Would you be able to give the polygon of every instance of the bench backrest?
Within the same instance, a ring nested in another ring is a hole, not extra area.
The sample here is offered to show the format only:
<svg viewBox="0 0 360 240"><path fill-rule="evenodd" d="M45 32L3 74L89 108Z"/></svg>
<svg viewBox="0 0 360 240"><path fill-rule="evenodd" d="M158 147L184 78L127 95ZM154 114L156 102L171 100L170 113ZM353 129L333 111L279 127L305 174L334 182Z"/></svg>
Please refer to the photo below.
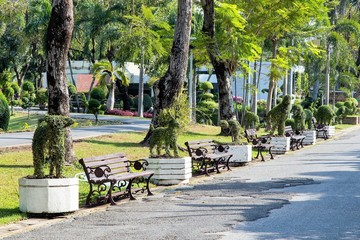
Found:
<svg viewBox="0 0 360 240"><path fill-rule="evenodd" d="M289 137L290 136L294 135L295 134L292 128L292 126L288 125L290 126L285 126L284 133L285 131L285 136Z"/></svg>
<svg viewBox="0 0 360 240"><path fill-rule="evenodd" d="M126 157L124 153L118 153L116 154L112 154L94 157L81 159L79 161L83 168L87 178L89 182L92 181L97 181L106 179L111 178L112 175L122 173L130 172L130 166L129 161Z"/></svg>
<svg viewBox="0 0 360 240"><path fill-rule="evenodd" d="M212 140L199 140L197 141L191 141L185 142L186 147L187 145L188 152L190 157L199 157L204 155L208 153L212 153L215 151L216 147L217 144Z"/></svg>
<svg viewBox="0 0 360 240"><path fill-rule="evenodd" d="M258 138L257 134L256 129L246 129L245 131L245 135L247 139L248 142L251 143L255 140L256 140L257 142Z"/></svg>

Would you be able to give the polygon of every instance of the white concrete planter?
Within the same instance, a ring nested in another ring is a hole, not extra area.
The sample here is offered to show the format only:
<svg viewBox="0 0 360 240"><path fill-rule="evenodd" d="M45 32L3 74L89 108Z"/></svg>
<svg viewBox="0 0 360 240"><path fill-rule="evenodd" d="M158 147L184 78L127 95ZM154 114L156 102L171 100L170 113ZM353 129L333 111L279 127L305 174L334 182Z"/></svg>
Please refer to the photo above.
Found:
<svg viewBox="0 0 360 240"><path fill-rule="evenodd" d="M274 145L274 147L270 149L273 154L284 154L288 151L290 150L290 137L271 137L270 144Z"/></svg>
<svg viewBox="0 0 360 240"><path fill-rule="evenodd" d="M304 140L303 141L303 145L312 145L316 143L316 131L314 130L305 130L304 132L303 130L303 135L305 135L306 136Z"/></svg>
<svg viewBox="0 0 360 240"><path fill-rule="evenodd" d="M330 138L334 137L336 133L335 132L335 126L326 126L326 128L328 132L328 137Z"/></svg>
<svg viewBox="0 0 360 240"><path fill-rule="evenodd" d="M79 209L79 182L78 178L47 179L37 179L19 178L19 191L20 211L30 213L34 213L38 214L43 213L62 213L73 212Z"/></svg>
<svg viewBox="0 0 360 240"><path fill-rule="evenodd" d="M252 146L250 145L229 145L229 148L228 153L234 154L233 155L230 159L230 163L243 163L250 162L252 159Z"/></svg>
<svg viewBox="0 0 360 240"><path fill-rule="evenodd" d="M192 176L192 165L190 157L185 157L181 158L147 158L149 165L147 169L155 172L152 178L151 178L154 183L158 185L173 185L183 183L189 183L189 181Z"/></svg>

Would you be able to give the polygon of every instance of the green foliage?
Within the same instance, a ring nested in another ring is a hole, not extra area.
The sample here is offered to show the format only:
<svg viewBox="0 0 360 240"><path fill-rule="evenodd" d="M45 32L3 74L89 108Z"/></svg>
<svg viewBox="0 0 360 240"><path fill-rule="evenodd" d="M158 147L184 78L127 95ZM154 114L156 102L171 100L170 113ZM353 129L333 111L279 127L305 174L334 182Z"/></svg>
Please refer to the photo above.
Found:
<svg viewBox="0 0 360 240"><path fill-rule="evenodd" d="M91 91L90 95L90 99L88 103L88 110L95 115L96 124L98 121L98 114L100 114L106 110L106 103L105 105L106 96L104 92L101 88L95 88Z"/></svg>
<svg viewBox="0 0 360 240"><path fill-rule="evenodd" d="M39 104L46 104L48 102L48 98L47 89L42 88L41 90L40 88L36 94L36 103Z"/></svg>
<svg viewBox="0 0 360 240"><path fill-rule="evenodd" d="M347 114L350 115L356 114L358 110L358 101L354 98L347 98L345 102L344 101L344 105L347 109Z"/></svg>
<svg viewBox="0 0 360 240"><path fill-rule="evenodd" d="M334 111L332 110L330 106L326 105L322 105L317 109L316 116L317 121L319 124L323 124L330 125L332 122L333 118L335 115Z"/></svg>
<svg viewBox="0 0 360 240"><path fill-rule="evenodd" d="M229 128L231 137L232 137L232 142L236 144L240 144L244 137L241 133L244 131L241 126L239 122L236 120L229 120L228 123Z"/></svg>
<svg viewBox="0 0 360 240"><path fill-rule="evenodd" d="M270 134L274 133L276 128L278 131L278 135L283 136L285 132L285 122L289 113L290 103L291 99L289 95L285 95L282 101L282 102L277 105L272 109L269 112L266 118L267 118L267 122L270 126L270 130L271 128Z"/></svg>
<svg viewBox="0 0 360 240"><path fill-rule="evenodd" d="M336 114L336 122L340 124L342 124L343 118L346 117L348 110L346 106L345 108L344 104L342 107L341 105L338 109L337 107Z"/></svg>
<svg viewBox="0 0 360 240"><path fill-rule="evenodd" d="M336 102L335 107L339 108L345 105L343 104L346 102L338 101L340 102Z"/></svg>
<svg viewBox="0 0 360 240"><path fill-rule="evenodd" d="M151 97L147 94L144 94L143 97L143 107L145 112L151 108L153 104L152 101ZM132 108L138 109L138 96L134 96L136 97L132 98Z"/></svg>
<svg viewBox="0 0 360 240"><path fill-rule="evenodd" d="M313 122L312 124L313 112L309 109L304 109L305 117L305 124L309 130L312 129L312 126Z"/></svg>
<svg viewBox="0 0 360 240"><path fill-rule="evenodd" d="M59 115L47 115L43 118L39 119L38 126L34 133L32 145L33 156L34 172L34 178L44 178L45 176L44 169L48 161L50 167L49 176L52 177L53 176L57 178L63 177L63 169L65 154L65 128L70 126L75 122L71 118Z"/></svg>
<svg viewBox="0 0 360 240"><path fill-rule="evenodd" d="M77 94L77 90L76 86L72 84L68 84L68 87L69 97L75 96L73 95Z"/></svg>
<svg viewBox="0 0 360 240"><path fill-rule="evenodd" d="M162 109L159 114L158 119L158 125L162 127L166 127L170 125L168 124L173 121L174 118L179 124L179 131L181 132L186 130L190 122L189 117L190 112L188 104L187 97L185 94L180 94L175 100L173 104L170 108Z"/></svg>
<svg viewBox="0 0 360 240"><path fill-rule="evenodd" d="M291 126L293 130L295 127L295 120L293 119L288 118L287 120L286 118L285 125L286 126Z"/></svg>
<svg viewBox="0 0 360 240"><path fill-rule="evenodd" d="M214 99L214 95L209 91L214 88L211 82L204 82L202 83L201 84L200 89L202 89L202 94L199 95L199 98L197 102L197 109L196 107L197 115L196 113L197 122L200 123L212 125L216 125L217 121L218 107L218 103L216 103Z"/></svg>
<svg viewBox="0 0 360 240"><path fill-rule="evenodd" d="M165 144L166 155L164 156L168 157L172 157L172 156L170 152L170 148L173 148L174 152L174 156L177 157L179 156L178 152L177 143L180 125L178 121L174 118L172 118L169 122L167 127L159 127L155 129L154 128L152 124L150 127L152 131L149 144L150 152L150 157L157 157L161 156L161 149L164 144ZM153 150L156 146L157 151L157 155L154 154Z"/></svg>
<svg viewBox="0 0 360 240"><path fill-rule="evenodd" d="M5 96L0 91L0 128L5 131L7 132L10 119L10 113L8 105L8 103Z"/></svg>
<svg viewBox="0 0 360 240"><path fill-rule="evenodd" d="M22 90L25 91L30 92L34 92L35 90L34 84L32 82L28 81L24 81L24 83L22 85Z"/></svg>
<svg viewBox="0 0 360 240"><path fill-rule="evenodd" d="M29 111L31 107L35 105L36 96L35 93L35 88L32 82L28 81L24 81L22 86L21 97L21 107L24 109L28 109Z"/></svg>
<svg viewBox="0 0 360 240"><path fill-rule="evenodd" d="M294 125L293 129L296 131L303 131L305 128L305 113L301 105L299 104L294 104L291 110L291 111L293 114L294 121Z"/></svg>
<svg viewBox="0 0 360 240"><path fill-rule="evenodd" d="M200 89L204 91L204 92L208 92L212 90L214 89L212 88L214 88L212 83L208 81L204 82L203 81L200 85Z"/></svg>
<svg viewBox="0 0 360 240"><path fill-rule="evenodd" d="M254 128L258 128L260 123L259 118L255 113L246 110L245 113L243 120L243 125L245 129Z"/></svg>

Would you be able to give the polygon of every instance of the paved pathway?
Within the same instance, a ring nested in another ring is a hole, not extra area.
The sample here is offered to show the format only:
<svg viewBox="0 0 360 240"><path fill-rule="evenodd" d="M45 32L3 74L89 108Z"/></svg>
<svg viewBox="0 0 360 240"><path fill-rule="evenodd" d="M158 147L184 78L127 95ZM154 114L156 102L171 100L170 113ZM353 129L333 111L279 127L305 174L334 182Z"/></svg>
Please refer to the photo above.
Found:
<svg viewBox="0 0 360 240"><path fill-rule="evenodd" d="M282 156L278 156L272 161L251 163L244 167L233 168L233 171L207 177L193 178L189 185L164 190L160 188L155 189L155 195L132 201L125 200L116 206L101 206L96 212L90 214L84 210L68 217L59 223L50 221L43 227L15 235L5 239L110 239L116 238L127 239L167 240L174 239L204 240L215 239L257 239L261 240L274 239L360 239L360 170L360 143L358 139L360 128L354 126L347 134Z"/></svg>

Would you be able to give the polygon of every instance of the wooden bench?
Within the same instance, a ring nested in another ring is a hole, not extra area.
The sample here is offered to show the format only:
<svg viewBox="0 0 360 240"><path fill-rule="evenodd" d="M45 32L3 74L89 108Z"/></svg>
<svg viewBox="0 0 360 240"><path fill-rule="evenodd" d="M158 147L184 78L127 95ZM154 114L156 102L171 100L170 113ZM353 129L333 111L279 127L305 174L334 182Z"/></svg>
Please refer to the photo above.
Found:
<svg viewBox="0 0 360 240"><path fill-rule="evenodd" d="M97 195L96 204L103 202L109 202L113 205L116 205L115 200L121 197L130 197L130 200L134 200L134 193L143 192L146 190L148 195L152 195L149 186L149 182L154 173L150 171L145 171L148 164L146 160L129 161L126 157L124 153L113 154L81 159L79 161L83 168L90 187L90 189L86 199L86 205L88 206L92 205L91 200L93 196Z"/></svg>
<svg viewBox="0 0 360 240"><path fill-rule="evenodd" d="M255 149L259 152L257 152L257 156L254 158L258 158L260 154L262 161L265 161L264 157L262 152L267 151L269 152L271 160L272 159L274 159L273 155L271 151L272 147L274 147L274 145L269 143L270 138L268 136L264 136L258 137L257 134L256 129L246 129L245 131L245 135L247 139L248 142L252 144L253 149Z"/></svg>
<svg viewBox="0 0 360 240"><path fill-rule="evenodd" d="M224 169L231 170L229 166L229 161L232 156L232 154L227 153L229 146L227 145L221 145L216 143L212 140L201 140L199 141L189 141L185 143L187 147L189 155L192 159L192 165L193 167L197 166L200 172L204 172L208 176L210 171L215 171L220 174L220 169Z"/></svg>
<svg viewBox="0 0 360 240"><path fill-rule="evenodd" d="M313 117L312 120L312 122L314 126L315 132L316 130L316 138L322 137L323 138L326 140L329 138L328 133L328 129L327 129L325 124L321 124L317 123L317 121L315 117ZM319 135L322 133L322 136Z"/></svg>
<svg viewBox="0 0 360 240"><path fill-rule="evenodd" d="M292 126L285 126L285 136L290 137L290 146L291 150L295 151L295 146L298 151L300 146L303 147L303 140L304 140L306 136L302 135L300 132L296 133L292 128Z"/></svg>

